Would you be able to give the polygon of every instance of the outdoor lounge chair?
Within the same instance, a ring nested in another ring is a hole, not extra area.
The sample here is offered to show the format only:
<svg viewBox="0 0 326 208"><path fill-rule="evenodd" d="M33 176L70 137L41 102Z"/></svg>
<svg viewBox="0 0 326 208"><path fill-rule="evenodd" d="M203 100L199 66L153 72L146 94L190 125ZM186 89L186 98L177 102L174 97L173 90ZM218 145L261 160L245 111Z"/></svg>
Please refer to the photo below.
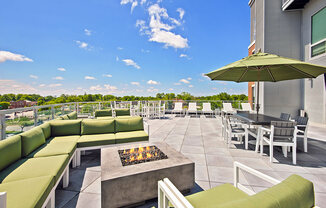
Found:
<svg viewBox="0 0 326 208"><path fill-rule="evenodd" d="M197 118L197 106L195 102L191 102L193 103L189 103L189 106L187 111L187 115L189 115L189 113L195 113Z"/></svg>
<svg viewBox="0 0 326 208"><path fill-rule="evenodd" d="M271 123L271 127L272 128L268 129L264 127L260 127L261 138L260 141L260 147L261 149L260 154L263 155L263 148L264 142L268 145L269 145L270 158L270 162L273 162L273 147L276 146L281 146L283 151L284 156L287 157L288 147L292 147L292 154L293 164L296 164L296 159L297 133L297 129L296 122L288 121L272 121Z"/></svg>
<svg viewBox="0 0 326 208"><path fill-rule="evenodd" d="M177 113L184 114L183 103L181 102L176 102L173 110L172 111L173 114Z"/></svg>
<svg viewBox="0 0 326 208"><path fill-rule="evenodd" d="M286 121L290 120L291 115L287 113L281 113L280 117L281 119Z"/></svg>
<svg viewBox="0 0 326 208"><path fill-rule="evenodd" d="M211 103L203 103L203 105L202 114L203 114L207 113L212 115L212 117L214 113L212 109L211 108Z"/></svg>
<svg viewBox="0 0 326 208"><path fill-rule="evenodd" d="M303 138L304 149L304 153L305 152L309 151L307 150L308 148L307 139L308 123L308 117L302 117L300 116L295 119L295 120L297 123L297 137Z"/></svg>
<svg viewBox="0 0 326 208"><path fill-rule="evenodd" d="M242 111L246 111L251 112L253 111L251 107L251 104L249 103L241 103Z"/></svg>
<svg viewBox="0 0 326 208"><path fill-rule="evenodd" d="M234 162L234 184L224 184L205 191L203 191L184 197L168 178L166 178L158 182L158 208L166 208L170 207L179 208L259 208L293 208L315 208L314 189L313 183L297 175L293 175L282 181L280 181L242 164L238 162ZM240 182L240 170L248 173L260 179L273 184L273 186L258 193L256 193L242 184Z"/></svg>
<svg viewBox="0 0 326 208"><path fill-rule="evenodd" d="M231 103L223 103L223 107L222 112L225 114L231 114L235 113L235 110L233 108Z"/></svg>

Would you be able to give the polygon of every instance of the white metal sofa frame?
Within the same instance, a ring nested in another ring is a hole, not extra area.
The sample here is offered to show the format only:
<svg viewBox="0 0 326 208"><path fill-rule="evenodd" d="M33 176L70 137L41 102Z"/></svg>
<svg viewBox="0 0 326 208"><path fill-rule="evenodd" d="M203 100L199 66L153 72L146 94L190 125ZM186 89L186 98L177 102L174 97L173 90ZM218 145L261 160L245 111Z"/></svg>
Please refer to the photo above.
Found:
<svg viewBox="0 0 326 208"><path fill-rule="evenodd" d="M109 144L111 145L107 145L95 146L87 147L77 148L76 151L76 165L79 166L80 166L81 162L81 157L85 151L90 150L102 149L103 148L112 146L115 144ZM150 129L149 124L145 121L143 121L144 125L144 129L145 131L148 135L148 137L150 133Z"/></svg>
<svg viewBox="0 0 326 208"><path fill-rule="evenodd" d="M276 146L281 146L284 156L287 157L288 148L286 147L292 147L292 154L293 164L296 164L296 157L297 135L297 129L296 122L288 121L272 121L271 123L271 127L272 128L268 129L264 127L260 127L260 133L261 137L260 142L260 155L263 155L263 146L265 141L269 146L270 154L270 162L273 162L273 147ZM281 141L274 141L274 137L277 137L281 138ZM269 136L267 137L263 134L268 133ZM274 135L277 133L278 131L278 135ZM286 140L290 140L291 141L286 141Z"/></svg>
<svg viewBox="0 0 326 208"><path fill-rule="evenodd" d="M245 128L242 128L242 124L234 121L235 120L231 121L232 116L225 116L224 120L225 136L227 141L228 147L228 149L231 145L232 138L234 137L234 136L238 138L241 143L242 141L242 136L245 136L246 134L246 132Z"/></svg>
<svg viewBox="0 0 326 208"><path fill-rule="evenodd" d="M69 168L71 161L72 163L72 168L75 168L77 165L77 150L75 150L63 172L60 176L58 180L50 192L48 196L44 202L42 206L42 208L55 208L55 191L58 186L62 178L63 181L62 186L63 188L67 188L69 184ZM0 192L0 208L7 208L7 193L5 192Z"/></svg>
<svg viewBox="0 0 326 208"><path fill-rule="evenodd" d="M164 178L163 180L158 181L158 208L169 208L169 203L171 203L174 207L175 208L194 208L191 204L182 194L172 183L168 178ZM241 184L239 179L240 174L240 170L246 171L247 172L257 177L274 185L275 185L282 182L278 180L260 172L243 164L238 162L234 162L234 181L233 185L237 188L250 195L256 194L256 193L242 184ZM316 206L315 206L315 208L320 208Z"/></svg>

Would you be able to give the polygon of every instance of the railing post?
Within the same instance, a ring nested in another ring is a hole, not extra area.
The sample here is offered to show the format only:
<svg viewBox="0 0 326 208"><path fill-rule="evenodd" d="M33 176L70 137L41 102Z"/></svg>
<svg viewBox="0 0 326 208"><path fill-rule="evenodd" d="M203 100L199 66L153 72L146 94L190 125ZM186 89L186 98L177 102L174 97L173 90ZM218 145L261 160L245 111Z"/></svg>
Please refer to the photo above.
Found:
<svg viewBox="0 0 326 208"><path fill-rule="evenodd" d="M52 121L55 117L54 118L55 114L54 106L52 104L51 109Z"/></svg>
<svg viewBox="0 0 326 208"><path fill-rule="evenodd" d="M76 111L78 115L79 113L79 102L77 102L76 107Z"/></svg>
<svg viewBox="0 0 326 208"><path fill-rule="evenodd" d="M0 125L1 131L0 140L2 140L6 138L6 127L5 118L5 114L0 114Z"/></svg>
<svg viewBox="0 0 326 208"><path fill-rule="evenodd" d="M101 110L101 102L99 102L98 106L99 104L99 110Z"/></svg>
<svg viewBox="0 0 326 208"><path fill-rule="evenodd" d="M37 110L34 106L33 108L34 118L34 126L37 126L37 122L38 118Z"/></svg>

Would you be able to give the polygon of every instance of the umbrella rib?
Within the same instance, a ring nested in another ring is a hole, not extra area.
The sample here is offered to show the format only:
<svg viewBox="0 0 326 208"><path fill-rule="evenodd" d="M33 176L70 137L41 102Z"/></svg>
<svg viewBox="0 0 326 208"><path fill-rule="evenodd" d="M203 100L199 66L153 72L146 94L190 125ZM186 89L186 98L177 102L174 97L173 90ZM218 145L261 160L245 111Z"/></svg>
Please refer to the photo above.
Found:
<svg viewBox="0 0 326 208"><path fill-rule="evenodd" d="M291 65L286 65L298 72L305 75L306 76L308 77L306 78L316 78L316 77L299 69Z"/></svg>
<svg viewBox="0 0 326 208"><path fill-rule="evenodd" d="M273 81L273 82L277 82L276 81L272 73L268 67L267 69Z"/></svg>
<svg viewBox="0 0 326 208"><path fill-rule="evenodd" d="M238 82L240 82L244 76L247 72L248 71L248 67L247 66L246 70L245 70L237 81Z"/></svg>

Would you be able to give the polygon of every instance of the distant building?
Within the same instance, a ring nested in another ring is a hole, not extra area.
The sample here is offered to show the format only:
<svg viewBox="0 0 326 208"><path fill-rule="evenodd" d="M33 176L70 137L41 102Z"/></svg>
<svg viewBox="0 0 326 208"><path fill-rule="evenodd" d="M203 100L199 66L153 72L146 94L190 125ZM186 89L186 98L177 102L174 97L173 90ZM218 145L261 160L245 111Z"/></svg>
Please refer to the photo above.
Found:
<svg viewBox="0 0 326 208"><path fill-rule="evenodd" d="M10 102L10 106L9 108L11 109L16 108L20 108L33 106L37 105L37 101L22 100L20 101L12 101Z"/></svg>
<svg viewBox="0 0 326 208"><path fill-rule="evenodd" d="M254 53L260 50L264 52L292 58L312 63L326 66L326 0L250 0L249 5L251 9L251 43L248 48L248 54ZM260 94L261 112L271 115L279 116L281 112L291 113L292 117L298 116L300 109L304 110L312 123L326 124L326 93L325 89L326 83L325 76L322 75L313 80L308 79L285 81L275 83L267 82L260 83ZM256 87L257 83L248 83L248 93L249 99L256 101Z"/></svg>

